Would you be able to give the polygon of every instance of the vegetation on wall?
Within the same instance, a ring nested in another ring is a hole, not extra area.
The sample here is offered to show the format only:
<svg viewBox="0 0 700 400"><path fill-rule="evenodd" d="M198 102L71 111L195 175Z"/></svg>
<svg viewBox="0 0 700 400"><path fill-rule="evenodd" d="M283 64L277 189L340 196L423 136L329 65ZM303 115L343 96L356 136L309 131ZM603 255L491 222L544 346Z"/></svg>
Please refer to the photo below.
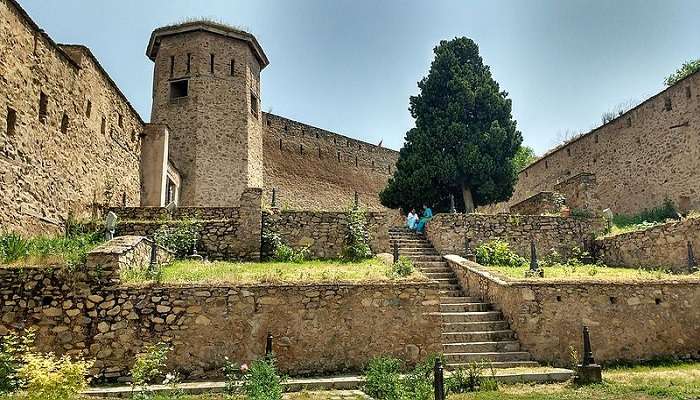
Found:
<svg viewBox="0 0 700 400"><path fill-rule="evenodd" d="M690 75L700 70L700 59L696 59L685 62L677 71L665 78L664 82L667 86L671 86L675 84Z"/></svg>
<svg viewBox="0 0 700 400"><path fill-rule="evenodd" d="M621 214L617 214L613 216L613 221L614 225L620 228L648 223L663 222L669 219L673 219L677 220L680 216L673 202L667 198L660 206L644 210L639 213L631 215Z"/></svg>
<svg viewBox="0 0 700 400"><path fill-rule="evenodd" d="M348 225L348 230L345 239L345 245L342 254L344 259L355 262L373 257L369 244L369 236L366 225L366 213L364 209L357 207L352 207L347 211Z"/></svg>
<svg viewBox="0 0 700 400"><path fill-rule="evenodd" d="M173 224L163 224L154 234L154 239L157 244L174 252L176 256L181 258L191 255L196 248L197 243L199 239L199 233L201 230L201 224L193 220L185 219L180 220Z"/></svg>
<svg viewBox="0 0 700 400"><path fill-rule="evenodd" d="M518 172L513 161L523 140L511 113L512 104L506 91L501 91L498 84L492 77L489 67L483 63L477 44L470 39L463 37L441 42L434 50L435 57L427 77L419 82L420 93L410 98L410 110L417 126L407 132L404 146L400 152L396 171L380 195L382 204L391 208L416 209L424 204L433 206L437 211L447 211L450 206L450 195L455 195L457 209L471 211L476 206L507 200L512 194Z"/></svg>
<svg viewBox="0 0 700 400"><path fill-rule="evenodd" d="M511 267L519 267L527 264L527 260L510 249L509 243L501 240L494 240L480 245L476 248L476 258L478 263L482 265L493 265Z"/></svg>

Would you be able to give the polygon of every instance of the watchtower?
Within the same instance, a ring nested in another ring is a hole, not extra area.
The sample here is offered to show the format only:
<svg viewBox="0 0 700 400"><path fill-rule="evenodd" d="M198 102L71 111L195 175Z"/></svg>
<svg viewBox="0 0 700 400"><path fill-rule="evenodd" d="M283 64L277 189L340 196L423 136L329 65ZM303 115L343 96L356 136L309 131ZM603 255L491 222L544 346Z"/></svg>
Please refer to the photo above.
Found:
<svg viewBox="0 0 700 400"><path fill-rule="evenodd" d="M180 206L236 207L245 188L263 188L263 160L262 117L260 109L260 72L269 62L261 47L253 35L232 27L207 21L196 21L156 29L151 36L147 51L148 57L155 62L151 123L168 125L169 131L169 158L181 175Z"/></svg>

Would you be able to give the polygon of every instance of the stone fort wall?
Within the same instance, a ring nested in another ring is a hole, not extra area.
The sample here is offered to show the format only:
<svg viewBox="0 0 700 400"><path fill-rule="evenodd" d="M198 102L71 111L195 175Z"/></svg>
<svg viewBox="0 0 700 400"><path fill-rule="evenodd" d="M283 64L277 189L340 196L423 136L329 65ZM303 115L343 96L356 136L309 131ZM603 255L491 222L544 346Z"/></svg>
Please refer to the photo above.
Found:
<svg viewBox="0 0 700 400"><path fill-rule="evenodd" d="M87 48L73 45L58 45L36 25L14 0L0 0L0 230L11 230L29 234L59 229L70 211L78 217L90 215L95 205L139 204L139 136L144 126L139 116Z"/></svg>
<svg viewBox="0 0 700 400"><path fill-rule="evenodd" d="M658 206L668 197L682 209L700 209L700 180L697 175L700 168L700 73L696 73L670 87L614 120L552 151L520 172L514 194L508 202L481 208L485 212L506 211L509 206L520 202L542 191L555 190L556 185L579 174L590 173L595 175L597 200L602 208L610 208L616 213L635 213L641 210Z"/></svg>
<svg viewBox="0 0 700 400"><path fill-rule="evenodd" d="M394 172L398 155L396 151L374 145L268 113L263 113L263 137L265 204L270 205L272 188L277 189L277 205L283 209L337 211L345 209L354 202L354 193L358 192L361 205L371 210L386 210L379 202L378 195Z"/></svg>

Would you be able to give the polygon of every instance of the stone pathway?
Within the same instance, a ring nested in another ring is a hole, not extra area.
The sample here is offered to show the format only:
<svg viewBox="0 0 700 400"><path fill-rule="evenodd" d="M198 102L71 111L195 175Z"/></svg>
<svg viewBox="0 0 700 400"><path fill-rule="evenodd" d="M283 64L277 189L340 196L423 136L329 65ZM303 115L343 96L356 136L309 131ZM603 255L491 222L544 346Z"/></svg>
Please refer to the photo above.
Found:
<svg viewBox="0 0 700 400"><path fill-rule="evenodd" d="M411 259L419 270L431 279L440 282L440 314L442 318L442 342L446 365L453 369L477 361L487 361L495 368L537 367L539 363L532 361L529 352L522 351L514 333L504 319L500 311L495 311L491 304L485 303L480 298L467 296L460 285L454 272L424 236L403 228L393 228L389 231L392 248L394 243L398 244L400 256L405 256Z"/></svg>

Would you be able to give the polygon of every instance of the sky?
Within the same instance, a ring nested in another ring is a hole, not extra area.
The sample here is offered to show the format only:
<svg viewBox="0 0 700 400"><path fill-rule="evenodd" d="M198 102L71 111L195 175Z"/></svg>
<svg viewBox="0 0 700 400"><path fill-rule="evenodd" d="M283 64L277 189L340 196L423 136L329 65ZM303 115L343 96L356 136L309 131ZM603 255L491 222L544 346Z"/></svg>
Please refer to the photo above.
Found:
<svg viewBox="0 0 700 400"><path fill-rule="evenodd" d="M689 59L700 58L700 0L527 0L246 0L18 0L31 16L56 42L82 44L90 48L146 122L150 117L153 64L144 53L152 29L193 17L208 17L244 28L256 36L271 62L261 73L263 110L375 144L383 140L385 146L398 150L414 122L408 110L410 96L418 93L417 82L428 73L436 44L462 35L474 39L493 75L513 101L513 114L526 143L540 155L555 145L570 131L587 131L599 123L602 114L620 104L643 100L665 88L662 80Z"/></svg>

